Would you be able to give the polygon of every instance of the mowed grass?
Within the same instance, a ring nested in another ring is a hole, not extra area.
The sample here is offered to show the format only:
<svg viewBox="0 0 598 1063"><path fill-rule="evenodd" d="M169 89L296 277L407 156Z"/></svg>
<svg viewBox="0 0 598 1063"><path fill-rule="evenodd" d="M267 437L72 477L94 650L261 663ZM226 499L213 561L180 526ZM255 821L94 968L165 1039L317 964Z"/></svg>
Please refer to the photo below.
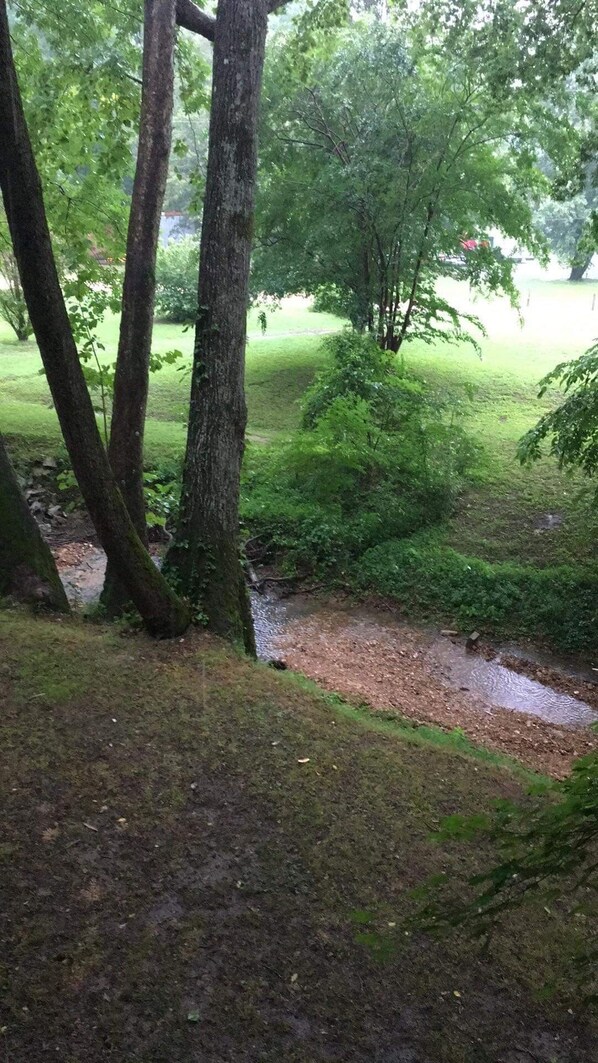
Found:
<svg viewBox="0 0 598 1063"><path fill-rule="evenodd" d="M562 400L562 393L553 387L539 400L537 382L560 362L580 356L598 335L598 282L587 282L579 285L552 281L522 281L522 321L504 300L468 302L467 293L452 286L455 301L481 316L488 334L481 342L482 358L465 346L425 347L415 342L407 350L407 365L445 396L450 395L464 402L468 427L483 448L483 459L471 487L442 538L458 551L491 561L520 560L542 565L596 558L596 521L590 505L592 494L587 479L559 469L551 457L530 468L522 468L516 457L517 442L543 413ZM550 530L541 530L549 513L563 522ZM470 403L467 388L475 390Z"/></svg>
<svg viewBox="0 0 598 1063"><path fill-rule="evenodd" d="M53 622L7 610L0 615L1 793L5 814L0 860L5 887L2 911L2 1040L7 1060L41 1060L245 1063L493 1063L521 1056L543 1063L579 1063L595 1059L593 1033L563 975L564 966L591 928L586 919L568 918L565 903L512 914L486 950L463 936L437 941L404 925L416 904L411 891L439 871L453 876L454 890L493 859L488 844L437 843L430 837L444 815L488 810L496 798L518 798L527 784L518 773L452 741L352 712L294 679L240 658L216 640L195 632L173 645L73 621ZM556 982L556 998L541 998L545 983Z"/></svg>
<svg viewBox="0 0 598 1063"><path fill-rule="evenodd" d="M443 293L481 317L489 334L481 340L481 360L468 344L426 346L416 341L404 348L407 367L430 383L443 396L451 395L463 404L469 429L483 447L483 456L456 514L437 536L461 552L491 560L521 560L541 565L595 559L597 524L588 502L579 491L589 486L580 477L561 472L550 457L530 470L520 468L515 452L518 439L561 395L554 389L539 400L537 382L560 361L580 355L598 334L598 283L589 281L576 285L557 281L521 280L522 321L505 300L472 300L466 286L448 282ZM278 312L268 313L267 332L263 336L255 310L250 316L246 380L250 441L263 446L298 426L300 397L325 359L321 336L343 324L330 315L314 314L301 300L292 299ZM0 324L0 428L9 438L16 457L34 457L60 448L60 435L35 344L20 345L11 341L8 327ZM156 323L154 351L182 350L184 359L152 375L147 428L147 459L150 464L165 462L181 454L185 440L192 333L175 326ZM118 322L113 317L103 324L101 337L109 359L115 355ZM558 518L555 528L542 530L548 513Z"/></svg>
<svg viewBox="0 0 598 1063"><path fill-rule="evenodd" d="M298 401L322 361L321 335L339 328L339 321L331 315L312 312L302 300L288 300L282 310L267 312L267 330L263 335L256 310L249 314L247 358L247 395L249 414L249 435L267 441L295 426L299 419ZM47 447L55 449L61 445L60 431L46 380L40 373L41 362L36 343L18 344L7 325L0 320L0 430L11 439L18 455L36 457ZM147 427L147 458L150 463L164 461L180 454L184 446L190 382L189 372L194 334L178 326L156 322L153 349L156 354L179 349L184 357L172 365L166 366L151 377ZM108 363L114 359L118 340L118 318L108 315L99 332L99 338L106 348L101 358Z"/></svg>

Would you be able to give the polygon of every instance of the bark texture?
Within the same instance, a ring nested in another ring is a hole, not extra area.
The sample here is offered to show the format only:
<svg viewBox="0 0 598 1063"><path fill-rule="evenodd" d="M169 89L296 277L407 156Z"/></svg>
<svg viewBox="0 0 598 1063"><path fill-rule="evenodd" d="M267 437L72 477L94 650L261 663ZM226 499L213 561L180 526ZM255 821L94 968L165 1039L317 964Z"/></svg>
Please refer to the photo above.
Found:
<svg viewBox="0 0 598 1063"><path fill-rule="evenodd" d="M589 255L584 261L574 264L571 268L569 277L569 281L578 282L582 280L592 261L593 256Z"/></svg>
<svg viewBox="0 0 598 1063"><path fill-rule="evenodd" d="M128 230L118 352L117 357L109 452L110 462L133 522L142 541L147 545L147 535L143 481L144 430L147 404L155 293L155 271L161 214L167 178L171 139L174 84L174 54L176 34L176 0L145 0L142 89L140 132ZM129 600L126 588L117 578L113 565L108 563L102 601L110 615L118 615Z"/></svg>
<svg viewBox="0 0 598 1063"><path fill-rule="evenodd" d="M55 265L44 206L41 185L32 151L16 77L10 39L5 0L0 0L0 184L25 298L73 469L100 540L119 577L126 586L148 629L156 635L169 636L182 632L189 622L189 612L157 570L136 532L116 483L100 437L91 401L82 372Z"/></svg>
<svg viewBox="0 0 598 1063"><path fill-rule="evenodd" d="M198 319L196 327L189 424L178 534L166 560L185 593L206 617L211 630L245 646L248 652L255 653L252 622L239 557L239 486L246 420L244 373L249 271L257 159L257 126L268 12L267 0L219 0L216 18L208 165L200 253Z"/></svg>
<svg viewBox="0 0 598 1063"><path fill-rule="evenodd" d="M19 601L62 612L69 612L68 602L52 555L22 494L3 441L0 435L0 597L9 596Z"/></svg>

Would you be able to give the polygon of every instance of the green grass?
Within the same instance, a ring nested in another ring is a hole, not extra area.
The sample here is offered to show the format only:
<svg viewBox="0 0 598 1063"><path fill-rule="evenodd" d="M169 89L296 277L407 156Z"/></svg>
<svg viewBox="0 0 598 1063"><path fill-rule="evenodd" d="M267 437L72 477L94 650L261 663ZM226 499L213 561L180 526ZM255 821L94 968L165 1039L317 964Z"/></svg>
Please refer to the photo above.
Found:
<svg viewBox="0 0 598 1063"><path fill-rule="evenodd" d="M537 382L559 362L582 354L598 332L598 308L592 311L592 300L598 289L596 281L574 286L565 282L535 281L522 285L522 325L504 300L474 303L472 308L483 320L489 336L482 340L482 359L466 347L424 348L418 342L407 348L407 365L443 393L465 398L465 386L476 389L467 424L484 448L485 460L443 539L461 553L495 561L516 560L544 565L595 558L596 521L587 506L579 502L580 488L588 485L579 476L561 472L551 458L543 461L530 470L521 467L515 457L517 441L542 413L559 401L560 393L554 388L541 399L537 398ZM537 527L539 519L547 513L561 513L565 521L557 531L540 532ZM465 295L454 288L452 293L466 305Z"/></svg>
<svg viewBox="0 0 598 1063"><path fill-rule="evenodd" d="M404 930L416 902L411 891L435 873L449 872L456 889L493 858L488 843L433 842L431 835L446 814L484 811L498 798L520 796L523 776L478 755L456 736L444 738L377 719L238 656L215 640L194 632L173 646L79 622L52 622L13 611L0 614L1 793L4 816L0 859L5 886L0 977L3 998L2 1041L7 1060L58 1058L80 1063L114 1060L288 1063L388 1063L401 1057L414 1063L496 1063L514 1050L546 1063L591 1060L592 1030L562 976L564 964L591 929L588 922L568 918L565 904L512 913L487 950L460 935L442 941ZM555 980L556 997L542 1000L542 986Z"/></svg>
<svg viewBox="0 0 598 1063"><path fill-rule="evenodd" d="M267 332L263 336L254 310L249 317L247 360L247 395L249 414L249 434L259 441L267 441L295 426L299 419L298 401L322 361L320 334L338 327L338 320L327 314L314 313L291 299L282 311L268 312ZM13 339L9 327L0 320L0 429L12 442L18 456L36 457L49 448L53 450L61 446L60 431L45 378L39 374L41 363L36 343L19 344ZM156 323L153 348L156 354L175 349L183 351L184 359L159 371L151 377L147 427L147 458L150 463L166 460L181 453L184 446L189 386L189 372L193 334L178 326ZM118 320L110 315L102 325L99 336L106 349L106 361L114 359L118 337Z"/></svg>
<svg viewBox="0 0 598 1063"><path fill-rule="evenodd" d="M504 300L468 302L468 293L461 284L447 283L445 293L480 315L488 330L480 360L469 345L428 347L416 342L406 347L406 364L440 391L465 400L470 428L484 447L485 457L454 518L438 533L439 539L462 553L492 561L516 560L538 565L559 564L594 559L597 523L589 507L578 499L582 481L559 470L550 458L529 470L521 468L514 457L517 440L559 396L555 391L538 400L537 381L560 361L580 354L598 333L598 309L592 310L592 299L598 290L596 281L573 285L563 282L537 281L522 284L522 322ZM290 300L281 311L268 314L268 331L262 336L255 310L250 314L246 380L250 440L263 445L297 426L299 419L299 399L323 361L320 334L340 324L333 316L313 313L297 300ZM60 448L60 433L45 382L38 374L40 363L35 344L20 345L11 341L9 328L0 323L0 429L9 437L14 455L34 457ZM163 462L181 453L184 444L189 375L174 364L152 376L147 425L147 462ZM188 368L193 335L176 326L156 324L154 350L182 349ZM113 317L104 323L101 336L109 355L114 355L118 323ZM562 514L563 524L553 531L540 531L537 524L546 513ZM474 401L469 405L464 386L475 388Z"/></svg>

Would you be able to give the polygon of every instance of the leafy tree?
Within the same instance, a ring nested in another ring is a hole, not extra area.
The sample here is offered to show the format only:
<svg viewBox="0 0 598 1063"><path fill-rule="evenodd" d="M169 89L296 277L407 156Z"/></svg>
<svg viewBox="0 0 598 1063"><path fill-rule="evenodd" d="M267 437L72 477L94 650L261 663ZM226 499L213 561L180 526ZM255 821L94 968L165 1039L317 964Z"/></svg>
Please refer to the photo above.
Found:
<svg viewBox="0 0 598 1063"><path fill-rule="evenodd" d="M193 364L189 423L179 523L175 540L167 557L167 569L204 614L212 630L242 644L251 653L255 652L253 626L239 554L239 489L246 420L244 370L250 258L257 159L258 117L268 15L280 5L276 0L219 0L215 19L210 19L204 35L210 32L214 45L208 161L201 233L197 316Z"/></svg>
<svg viewBox="0 0 598 1063"><path fill-rule="evenodd" d="M142 92L138 147L129 218L118 348L115 375L109 454L111 464L131 517L141 539L147 545L143 467L144 433L148 392L155 292L155 269L161 215L169 163L174 92L174 64L176 33L176 0L145 0L144 13ZM108 563L102 600L108 612L116 616L127 604L126 589Z"/></svg>
<svg viewBox="0 0 598 1063"><path fill-rule="evenodd" d="M555 457L562 468L578 467L589 477L595 477L598 470L598 341L579 358L557 365L540 383L539 397L543 396L550 386L557 384L564 390L566 397L562 403L542 417L533 428L529 430L519 443L518 452L520 460L524 463L530 463L540 459L543 454L543 444L548 441L548 451Z"/></svg>
<svg viewBox="0 0 598 1063"><path fill-rule="evenodd" d="M197 280L199 254L198 241L192 237L186 237L172 242L158 249L157 264L157 287L156 304L159 315L166 321L183 324L196 324L198 303Z"/></svg>
<svg viewBox="0 0 598 1063"><path fill-rule="evenodd" d="M359 25L341 35L316 55L307 72L296 69L285 40L280 43L267 77L258 247L255 255L254 288L276 296L304 291L317 295L321 304L349 318L355 327L373 333L382 347L397 351L405 339L417 334L427 341L464 339L466 323L476 324L475 319L460 314L438 294L436 283L440 276L464 276L477 291L506 293L516 302L511 263L494 251L486 234L493 227L542 255L542 249L532 224L529 197L543 183L530 151L536 134L522 118L520 97L497 99L467 53L438 53L406 35L398 26Z"/></svg>
<svg viewBox="0 0 598 1063"><path fill-rule="evenodd" d="M598 189L589 187L572 199L562 202L550 200L543 204L537 215L537 223L546 236L552 250L559 260L570 269L569 280L574 281L582 280L590 265L594 254L598 249L598 226L596 222L596 212L598 208Z"/></svg>
<svg viewBox="0 0 598 1063"><path fill-rule="evenodd" d="M20 281L17 264L8 238L5 245L3 234L0 234L0 278L4 283L4 287L0 289L0 315L12 328L20 342L26 342L32 334L32 329Z"/></svg>

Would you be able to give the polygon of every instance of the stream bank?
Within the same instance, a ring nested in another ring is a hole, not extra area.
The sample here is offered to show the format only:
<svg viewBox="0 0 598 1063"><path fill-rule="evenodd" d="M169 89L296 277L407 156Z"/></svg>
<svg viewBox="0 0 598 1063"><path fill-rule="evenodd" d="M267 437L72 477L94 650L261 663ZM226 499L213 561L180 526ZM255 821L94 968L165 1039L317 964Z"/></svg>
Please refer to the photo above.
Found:
<svg viewBox="0 0 598 1063"><path fill-rule="evenodd" d="M285 598L273 592L251 595L259 657L283 659L287 667L354 702L406 719L417 725L433 725L448 731L457 729L482 747L515 757L528 767L559 779L566 776L574 759L598 748L598 734L590 728L598 719L598 688L591 662L585 670L576 672L566 663L510 645L501 651L485 643L475 652L467 652L464 637L405 622L384 605L366 606L345 598L299 593ZM88 608L99 599L105 568L105 554L90 540L64 543L53 549L68 597L75 608Z"/></svg>

